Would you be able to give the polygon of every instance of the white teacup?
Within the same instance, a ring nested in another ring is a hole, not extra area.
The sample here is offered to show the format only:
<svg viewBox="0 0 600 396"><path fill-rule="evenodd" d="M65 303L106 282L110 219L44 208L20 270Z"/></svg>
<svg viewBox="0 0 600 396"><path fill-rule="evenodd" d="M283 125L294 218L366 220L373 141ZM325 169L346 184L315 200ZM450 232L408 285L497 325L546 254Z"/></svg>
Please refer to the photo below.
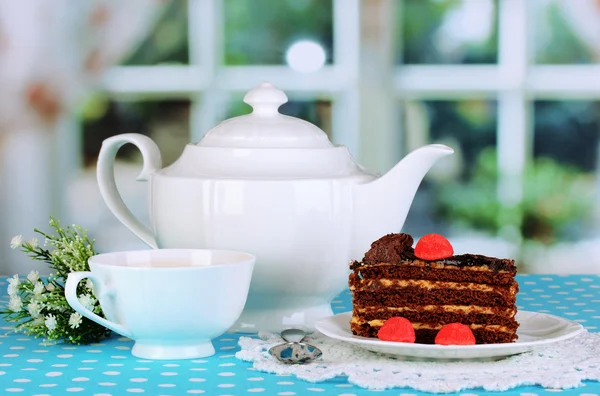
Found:
<svg viewBox="0 0 600 396"><path fill-rule="evenodd" d="M65 289L67 301L80 314L124 336L136 340L131 353L136 357L151 359L181 359L207 357L215 353L211 340L227 331L240 316L246 301L256 257L247 253L221 250L179 249L159 249L101 254L89 258L90 272L74 272L69 274ZM95 294L107 319L102 318L82 305L77 296L77 285L87 277L93 282Z"/></svg>

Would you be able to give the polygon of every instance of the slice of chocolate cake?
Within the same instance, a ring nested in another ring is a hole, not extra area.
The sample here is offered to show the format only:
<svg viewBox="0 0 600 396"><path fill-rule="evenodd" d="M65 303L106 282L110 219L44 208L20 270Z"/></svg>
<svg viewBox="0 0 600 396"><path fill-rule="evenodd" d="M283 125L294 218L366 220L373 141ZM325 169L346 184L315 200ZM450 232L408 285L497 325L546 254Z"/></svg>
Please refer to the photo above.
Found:
<svg viewBox="0 0 600 396"><path fill-rule="evenodd" d="M515 317L517 310L515 305L518 285L514 277L516 273L515 260L501 259L471 254L457 255L437 260L423 260L416 257L413 248L413 238L407 234L389 234L374 242L362 260L351 263L352 272L349 278L349 284L353 297L353 313L350 326L353 334L365 337L376 337L379 329L388 318L399 316L408 319L414 327L417 343L433 344L438 331L447 323L461 323L469 326L475 337L477 344L504 343L513 342L517 339L516 331L518 327Z"/></svg>

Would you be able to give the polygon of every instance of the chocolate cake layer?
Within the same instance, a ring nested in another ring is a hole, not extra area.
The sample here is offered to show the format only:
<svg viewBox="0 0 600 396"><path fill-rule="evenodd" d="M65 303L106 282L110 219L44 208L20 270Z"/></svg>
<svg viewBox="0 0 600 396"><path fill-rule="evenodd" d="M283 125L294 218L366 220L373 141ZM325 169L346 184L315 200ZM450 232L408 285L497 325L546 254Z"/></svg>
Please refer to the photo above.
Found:
<svg viewBox="0 0 600 396"><path fill-rule="evenodd" d="M366 322L374 320L386 320L396 316L400 316L405 318L412 322L418 322L448 324L453 323L472 324L495 325L516 327L518 324L514 318L514 313L511 315L499 315L495 313L490 314L474 312L465 312L461 311L453 312L445 311L439 308L431 310L418 309L412 310L403 310L399 313L397 310L379 309L365 309L355 308L353 312L353 320L357 320L360 322Z"/></svg>
<svg viewBox="0 0 600 396"><path fill-rule="evenodd" d="M414 261L419 259L414 255L414 250L412 247L414 240L409 234L399 233L401 234L389 234L372 243L371 248L365 255L362 262L355 261L351 266L352 269L358 268L363 265L382 263L397 264L407 261ZM516 267L513 260L490 257L482 255L466 254L462 255L456 255L442 260L432 261L425 261L426 265L430 265L433 263L440 263L447 265L455 266L459 268L466 267L486 267L493 271L504 271L516 274Z"/></svg>
<svg viewBox="0 0 600 396"><path fill-rule="evenodd" d="M400 307L409 304L436 305L453 304L451 305L506 306L511 306L515 304L516 298L516 294L504 293L500 293L466 289L458 290L440 288L436 289L427 289L420 287L411 286L407 287L389 288L384 290L383 288L373 291L367 291L353 290L353 305L357 307L380 306L391 307Z"/></svg>
<svg viewBox="0 0 600 396"><path fill-rule="evenodd" d="M515 332L500 332L495 330L491 330L483 328L472 329L477 344L507 343L516 341L518 337ZM357 324L351 323L351 330L354 335L371 338L377 338L378 327L373 327L366 324ZM438 332L437 329L415 329L416 343L429 344L434 344L435 338Z"/></svg>
<svg viewBox="0 0 600 396"><path fill-rule="evenodd" d="M354 273L360 278L371 279L424 279L438 281L469 282L491 284L506 285L514 282L514 274L510 272L497 272L489 270L475 270L470 267L463 269L453 266L443 266L440 268L435 268L425 265L425 261L417 260L413 262L402 262L398 264L381 263L377 264L355 267Z"/></svg>

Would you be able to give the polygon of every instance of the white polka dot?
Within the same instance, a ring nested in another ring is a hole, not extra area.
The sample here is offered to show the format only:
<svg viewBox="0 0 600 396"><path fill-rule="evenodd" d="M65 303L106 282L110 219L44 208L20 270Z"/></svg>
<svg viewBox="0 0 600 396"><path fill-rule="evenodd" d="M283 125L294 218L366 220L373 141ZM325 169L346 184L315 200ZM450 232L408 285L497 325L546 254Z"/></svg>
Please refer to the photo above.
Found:
<svg viewBox="0 0 600 396"><path fill-rule="evenodd" d="M64 373L60 372L50 372L46 373L46 376L49 377L57 377L62 375Z"/></svg>
<svg viewBox="0 0 600 396"><path fill-rule="evenodd" d="M0 375L5 375L6 373L7 372L1 371L0 370Z"/></svg>
<svg viewBox="0 0 600 396"><path fill-rule="evenodd" d="M113 376L120 375L120 372L114 371L107 371L102 373L105 375Z"/></svg>
<svg viewBox="0 0 600 396"><path fill-rule="evenodd" d="M38 386L46 388L54 387L58 386L58 384L41 384Z"/></svg>
<svg viewBox="0 0 600 396"><path fill-rule="evenodd" d="M32 381L29 379L21 378L23 379L14 379L13 382L22 383L28 383Z"/></svg>
<svg viewBox="0 0 600 396"><path fill-rule="evenodd" d="M160 374L163 376L176 376L179 374L176 372L161 372Z"/></svg>
<svg viewBox="0 0 600 396"><path fill-rule="evenodd" d="M74 356L71 354L61 354L56 356L59 358L70 358Z"/></svg>
<svg viewBox="0 0 600 396"><path fill-rule="evenodd" d="M180 365L178 364L172 363L168 363L170 364L163 364L163 367L180 367Z"/></svg>
<svg viewBox="0 0 600 396"><path fill-rule="evenodd" d="M235 387L235 384L219 384L218 387L223 388L230 388Z"/></svg>
<svg viewBox="0 0 600 396"><path fill-rule="evenodd" d="M546 388L544 389L548 392L563 392L563 390L562 389Z"/></svg>
<svg viewBox="0 0 600 396"><path fill-rule="evenodd" d="M32 352L37 353L47 353L50 351L48 350L35 350Z"/></svg>
<svg viewBox="0 0 600 396"><path fill-rule="evenodd" d="M121 363L110 363L112 364L107 364L107 366L114 367L121 367L125 365Z"/></svg>
<svg viewBox="0 0 600 396"><path fill-rule="evenodd" d="M80 362L87 363L95 363L99 361L97 360L83 360Z"/></svg>
<svg viewBox="0 0 600 396"><path fill-rule="evenodd" d="M217 374L220 376L224 376L227 377L231 376L235 376L235 373L231 372L222 372Z"/></svg>
<svg viewBox="0 0 600 396"><path fill-rule="evenodd" d="M152 361L150 360L137 360L137 362L142 363L152 363Z"/></svg>
<svg viewBox="0 0 600 396"><path fill-rule="evenodd" d="M84 390L84 388L74 387L72 388L67 388L66 391L69 392L80 392Z"/></svg>
<svg viewBox="0 0 600 396"><path fill-rule="evenodd" d="M139 368L134 368L134 370L139 371L146 371L150 370L150 368L144 367L137 367Z"/></svg>
<svg viewBox="0 0 600 396"><path fill-rule="evenodd" d="M264 392L265 390L265 388L250 388L252 389L248 389L247 392L253 393L257 393Z"/></svg>
<svg viewBox="0 0 600 396"><path fill-rule="evenodd" d="M236 346L226 346L219 348L219 350L229 350L237 348Z"/></svg>
<svg viewBox="0 0 600 396"><path fill-rule="evenodd" d="M130 350L131 348L127 346L116 346L115 349L122 350Z"/></svg>
<svg viewBox="0 0 600 396"><path fill-rule="evenodd" d="M94 394L94 396L113 396L110 394L105 393L102 393L98 394Z"/></svg>
<svg viewBox="0 0 600 396"><path fill-rule="evenodd" d="M404 393L400 394L400 396L416 396L416 394L412 393Z"/></svg>
<svg viewBox="0 0 600 396"><path fill-rule="evenodd" d="M165 388L171 388L176 387L176 384L166 383L164 384L159 384L158 387Z"/></svg>
<svg viewBox="0 0 600 396"><path fill-rule="evenodd" d="M67 367L68 367L68 364L54 364L50 366L60 368Z"/></svg>
<svg viewBox="0 0 600 396"><path fill-rule="evenodd" d="M227 367L234 366L237 364L233 363L222 363L224 364L219 364L219 367Z"/></svg>
<svg viewBox="0 0 600 396"><path fill-rule="evenodd" d="M77 378L73 378L72 381L77 382L84 382L89 381L89 378L85 377L75 377Z"/></svg>
<svg viewBox="0 0 600 396"><path fill-rule="evenodd" d="M220 340L224 342L228 342L235 341L235 339L229 338L221 338Z"/></svg>
<svg viewBox="0 0 600 396"><path fill-rule="evenodd" d="M18 357L20 355L16 354L6 354L4 355L3 356L3 357L10 358Z"/></svg>
<svg viewBox="0 0 600 396"><path fill-rule="evenodd" d="M25 390L21 388L6 388L5 391L13 393L22 392Z"/></svg>
<svg viewBox="0 0 600 396"><path fill-rule="evenodd" d="M280 392L276 395L281 396L293 396L297 394L294 392L288 391L284 391L286 392Z"/></svg>
<svg viewBox="0 0 600 396"><path fill-rule="evenodd" d="M190 368L190 371L206 371L206 368Z"/></svg>
<svg viewBox="0 0 600 396"><path fill-rule="evenodd" d="M28 359L27 362L32 363L39 363L44 361L41 359Z"/></svg>
<svg viewBox="0 0 600 396"><path fill-rule="evenodd" d="M146 378L131 378L130 381L133 382L139 383L143 382L147 382L149 380Z"/></svg>
<svg viewBox="0 0 600 396"><path fill-rule="evenodd" d="M126 392L133 393L144 393L145 391L144 389L138 388L130 388L126 390L128 391Z"/></svg>
<svg viewBox="0 0 600 396"><path fill-rule="evenodd" d="M86 350L87 353L100 353L103 351L99 350L95 350L93 349L91 350Z"/></svg>
<svg viewBox="0 0 600 396"><path fill-rule="evenodd" d="M232 355L222 355L218 357L222 359L228 358L232 358L236 355L230 354Z"/></svg>
<svg viewBox="0 0 600 396"><path fill-rule="evenodd" d="M351 394L346 393L342 394L337 395L339 396L356 396L356 394Z"/></svg>
<svg viewBox="0 0 600 396"><path fill-rule="evenodd" d="M469 393L461 393L460 396L478 396L477 394Z"/></svg>
<svg viewBox="0 0 600 396"><path fill-rule="evenodd" d="M90 367L80 367L76 369L79 371L90 371L95 369L91 367Z"/></svg>
<svg viewBox="0 0 600 396"><path fill-rule="evenodd" d="M277 382L277 385L294 385L294 382L286 381L288 382Z"/></svg>
<svg viewBox="0 0 600 396"><path fill-rule="evenodd" d="M192 363L207 363L207 361L205 360L191 360Z"/></svg>
<svg viewBox="0 0 600 396"><path fill-rule="evenodd" d="M262 381L265 379L262 377L251 377L246 379L249 381Z"/></svg>
<svg viewBox="0 0 600 396"><path fill-rule="evenodd" d="M26 348L22 346L12 346L14 347L10 347L9 350L22 350Z"/></svg>
<svg viewBox="0 0 600 396"><path fill-rule="evenodd" d="M520 393L520 396L538 396L538 394L534 393Z"/></svg>
<svg viewBox="0 0 600 396"><path fill-rule="evenodd" d="M35 368L22 368L21 371L36 371L39 369Z"/></svg>
<svg viewBox="0 0 600 396"><path fill-rule="evenodd" d="M202 394L206 392L203 390L198 390L194 389L192 390L188 390L187 393L190 394Z"/></svg>
<svg viewBox="0 0 600 396"><path fill-rule="evenodd" d="M314 392L324 392L325 390L321 388L307 388L307 390Z"/></svg>
<svg viewBox="0 0 600 396"><path fill-rule="evenodd" d="M207 380L203 378L190 378L189 381L192 382L204 382Z"/></svg>
<svg viewBox="0 0 600 396"><path fill-rule="evenodd" d="M598 396L598 394L595 394L591 393L593 394L587 393L581 393L580 396Z"/></svg>

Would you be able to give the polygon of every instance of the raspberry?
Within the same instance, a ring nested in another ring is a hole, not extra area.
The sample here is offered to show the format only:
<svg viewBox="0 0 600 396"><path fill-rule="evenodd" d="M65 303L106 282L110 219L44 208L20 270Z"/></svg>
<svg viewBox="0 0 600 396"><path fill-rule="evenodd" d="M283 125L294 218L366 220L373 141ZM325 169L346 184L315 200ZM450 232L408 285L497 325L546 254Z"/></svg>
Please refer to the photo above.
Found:
<svg viewBox="0 0 600 396"><path fill-rule="evenodd" d="M476 342L475 338L470 328L466 325L459 323L452 323L446 325L442 327L436 336L435 341L436 344L445 345L474 345Z"/></svg>
<svg viewBox="0 0 600 396"><path fill-rule="evenodd" d="M447 239L441 235L437 234L427 234L420 238L414 250L415 256L424 260L437 260L450 257L454 254L453 247Z"/></svg>
<svg viewBox="0 0 600 396"><path fill-rule="evenodd" d="M402 317L393 317L385 321L385 322L378 332L378 338L384 341L402 342L415 343L416 338L414 329L410 321Z"/></svg>

